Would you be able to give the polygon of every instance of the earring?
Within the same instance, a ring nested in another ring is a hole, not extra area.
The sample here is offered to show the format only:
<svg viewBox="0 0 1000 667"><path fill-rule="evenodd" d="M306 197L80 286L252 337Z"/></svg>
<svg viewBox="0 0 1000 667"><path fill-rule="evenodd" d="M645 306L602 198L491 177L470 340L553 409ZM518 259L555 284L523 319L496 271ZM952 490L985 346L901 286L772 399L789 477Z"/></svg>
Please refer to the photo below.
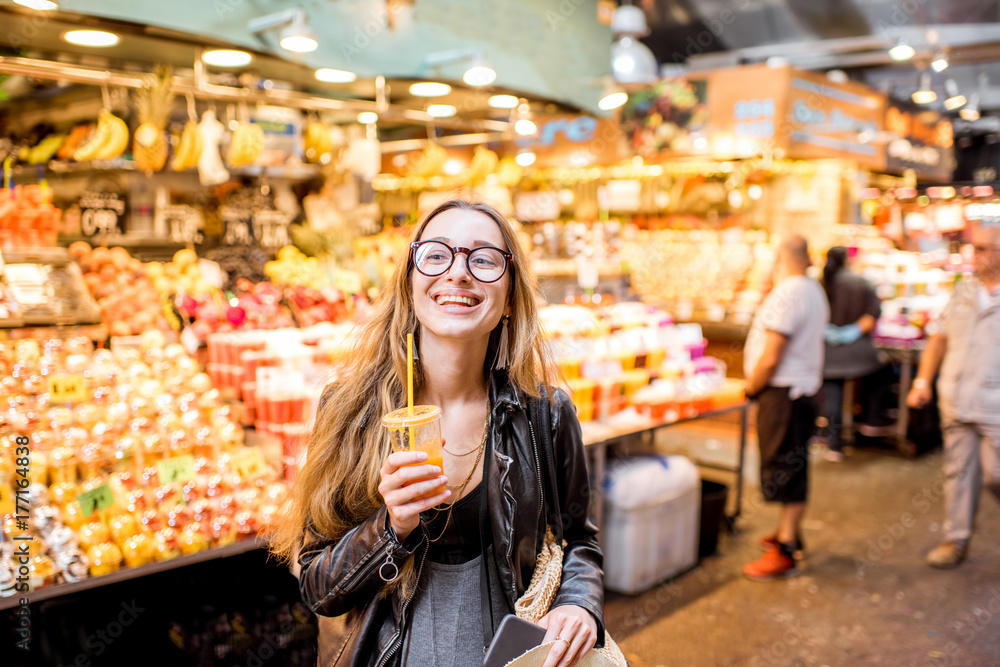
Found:
<svg viewBox="0 0 1000 667"><path fill-rule="evenodd" d="M500 337L498 343L495 367L499 369L507 368L509 362L508 347L509 349L508 328L509 316L504 315L501 319L502 325Z"/></svg>

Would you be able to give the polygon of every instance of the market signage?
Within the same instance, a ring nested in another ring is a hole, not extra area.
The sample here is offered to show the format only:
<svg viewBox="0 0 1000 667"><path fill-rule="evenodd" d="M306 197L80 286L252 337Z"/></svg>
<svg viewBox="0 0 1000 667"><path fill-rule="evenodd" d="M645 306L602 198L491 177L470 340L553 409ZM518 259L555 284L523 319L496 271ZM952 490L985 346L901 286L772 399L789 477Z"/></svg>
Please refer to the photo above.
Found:
<svg viewBox="0 0 1000 667"><path fill-rule="evenodd" d="M127 206L124 194L88 191L83 193L77 202L81 212L80 224L83 235L90 237L94 236L117 235L124 233L125 229L124 221Z"/></svg>
<svg viewBox="0 0 1000 667"><path fill-rule="evenodd" d="M529 150L536 154L535 166L540 168L559 167L580 167L615 164L626 157L625 138L622 128L617 122L587 116L565 115L535 117L538 131L535 136L519 138L515 141L520 150Z"/></svg>
<svg viewBox="0 0 1000 667"><path fill-rule="evenodd" d="M886 109L885 126L887 131L896 137L886 146L886 169L897 174L911 168L920 177L942 180L950 180L954 168L953 129L950 121L931 111L908 110L895 105Z"/></svg>
<svg viewBox="0 0 1000 667"><path fill-rule="evenodd" d="M883 150L874 140L883 126L885 99L882 95L858 84L837 84L820 75L790 70L786 119L788 134L788 155L794 158L847 158L867 167L882 168L884 161Z"/></svg>

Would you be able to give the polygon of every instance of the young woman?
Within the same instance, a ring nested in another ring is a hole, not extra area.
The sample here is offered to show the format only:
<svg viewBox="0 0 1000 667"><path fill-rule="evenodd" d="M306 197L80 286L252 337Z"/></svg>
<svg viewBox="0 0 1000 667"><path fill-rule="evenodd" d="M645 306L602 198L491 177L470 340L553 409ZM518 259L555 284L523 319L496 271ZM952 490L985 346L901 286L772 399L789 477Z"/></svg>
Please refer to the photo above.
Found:
<svg viewBox="0 0 1000 667"><path fill-rule="evenodd" d="M573 667L589 648L604 645L602 556L589 515L590 489L579 423L567 394L550 386L535 304L535 287L513 229L500 213L486 204L452 200L437 206L417 227L408 256L397 267L372 320L362 332L348 373L326 389L305 462L272 545L286 559L298 552L302 596L320 617L344 617L337 625L321 619L319 665L478 667L495 630L529 583L545 529L541 460L553 461L566 546L560 590L542 624L547 630L545 641L556 640L543 667ZM415 404L439 405L445 446L444 469L420 464L426 453L391 452L381 416L405 405L406 333L413 333L418 360L415 364ZM532 408L549 411L550 433L540 433L529 417ZM548 401L538 391L547 386Z"/></svg>

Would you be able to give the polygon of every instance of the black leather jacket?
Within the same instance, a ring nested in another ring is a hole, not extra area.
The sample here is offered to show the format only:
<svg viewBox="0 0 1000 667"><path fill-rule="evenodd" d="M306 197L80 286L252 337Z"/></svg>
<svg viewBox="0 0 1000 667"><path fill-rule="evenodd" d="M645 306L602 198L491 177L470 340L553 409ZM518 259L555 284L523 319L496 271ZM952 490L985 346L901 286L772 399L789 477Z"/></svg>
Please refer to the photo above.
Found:
<svg viewBox="0 0 1000 667"><path fill-rule="evenodd" d="M401 545L388 528L388 515L385 506L338 541L316 538L304 545L299 556L301 596L320 618L319 667L354 666L382 667L398 665L400 648L404 639L409 601L398 594L380 596L383 581L377 572L390 555L397 566L413 556L420 572L427 545L423 530L415 530ZM503 380L493 382L490 390L492 405L491 439L493 456L488 477L489 519L502 592L510 609L529 584L544 531L544 519L540 511L541 484L535 464L534 446L543 446L544 439L537 438L529 421L528 400L541 400L527 397ZM556 389L551 407L551 441L566 542L561 586L552 607L575 604L589 611L598 622L598 647L604 644L603 601L603 556L596 539L597 529L589 519L590 488L580 428L573 405L565 392Z"/></svg>

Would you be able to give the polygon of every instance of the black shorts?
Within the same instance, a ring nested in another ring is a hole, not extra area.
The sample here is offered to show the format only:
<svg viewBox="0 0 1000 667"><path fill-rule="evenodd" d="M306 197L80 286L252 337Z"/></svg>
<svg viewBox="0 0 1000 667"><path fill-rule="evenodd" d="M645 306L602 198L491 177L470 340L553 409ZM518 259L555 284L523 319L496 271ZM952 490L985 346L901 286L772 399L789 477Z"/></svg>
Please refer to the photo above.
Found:
<svg viewBox="0 0 1000 667"><path fill-rule="evenodd" d="M789 387L768 387L758 396L757 431L761 457L761 489L766 502L801 503L806 501L808 492L809 443L815 432L815 424L818 412L816 396L803 396L793 400L789 398Z"/></svg>

